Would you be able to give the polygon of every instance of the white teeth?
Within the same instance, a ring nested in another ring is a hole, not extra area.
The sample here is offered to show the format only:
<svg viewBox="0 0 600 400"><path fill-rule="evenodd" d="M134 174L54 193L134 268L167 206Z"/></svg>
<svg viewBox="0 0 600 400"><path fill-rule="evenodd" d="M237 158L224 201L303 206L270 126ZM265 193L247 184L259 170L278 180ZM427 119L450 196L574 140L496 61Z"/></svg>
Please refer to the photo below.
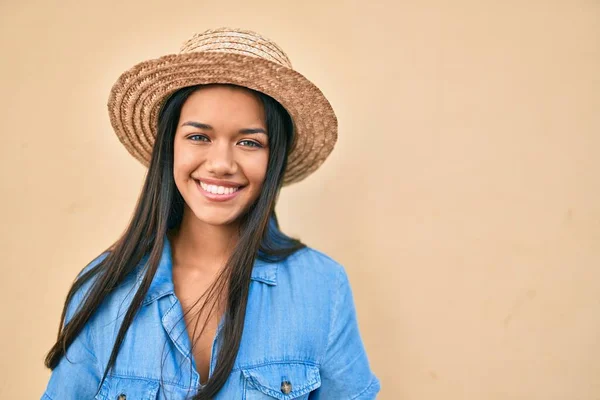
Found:
<svg viewBox="0 0 600 400"><path fill-rule="evenodd" d="M203 189L211 193L216 194L224 194L226 195L231 194L238 190L239 190L239 188L235 188L227 187L212 185L208 185L203 182L200 181L200 184Z"/></svg>

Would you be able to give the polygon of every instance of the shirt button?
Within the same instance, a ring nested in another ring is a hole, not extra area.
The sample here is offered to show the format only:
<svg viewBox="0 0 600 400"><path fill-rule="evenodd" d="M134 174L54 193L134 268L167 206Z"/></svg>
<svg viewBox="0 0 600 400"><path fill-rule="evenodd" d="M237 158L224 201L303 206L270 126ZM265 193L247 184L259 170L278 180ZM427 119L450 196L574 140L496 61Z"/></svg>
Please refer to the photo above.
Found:
<svg viewBox="0 0 600 400"><path fill-rule="evenodd" d="M282 381L281 386L281 392L285 394L289 394L292 390L292 386L291 382L287 381Z"/></svg>
<svg viewBox="0 0 600 400"><path fill-rule="evenodd" d="M124 393L122 393L118 395L117 400L126 400L127 397L126 396Z"/></svg>

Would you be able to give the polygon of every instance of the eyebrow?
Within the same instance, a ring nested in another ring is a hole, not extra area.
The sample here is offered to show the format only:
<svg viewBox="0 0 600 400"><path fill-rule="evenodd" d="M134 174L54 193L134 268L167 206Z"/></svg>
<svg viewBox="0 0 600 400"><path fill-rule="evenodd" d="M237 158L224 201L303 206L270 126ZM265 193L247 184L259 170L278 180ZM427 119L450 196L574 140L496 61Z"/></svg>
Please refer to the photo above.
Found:
<svg viewBox="0 0 600 400"><path fill-rule="evenodd" d="M214 130L214 129L211 125L199 122L192 121L188 121L184 123L180 126L191 126L199 129L210 130ZM238 132L241 134L253 134L262 133L266 135L267 133L265 129L261 128L245 128L247 129L242 129Z"/></svg>

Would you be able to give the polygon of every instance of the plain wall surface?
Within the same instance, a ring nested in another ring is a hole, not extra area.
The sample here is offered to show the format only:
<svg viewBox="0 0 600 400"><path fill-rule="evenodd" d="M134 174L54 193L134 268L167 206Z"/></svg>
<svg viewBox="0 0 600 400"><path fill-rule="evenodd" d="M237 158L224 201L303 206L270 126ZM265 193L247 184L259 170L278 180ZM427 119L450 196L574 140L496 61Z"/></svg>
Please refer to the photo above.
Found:
<svg viewBox="0 0 600 400"><path fill-rule="evenodd" d="M541 399L600 400L600 1L446 1L406 2L310 1L109 1L0 2L0 149L2 244L0 291L4 311L1 330L0 399L39 399L50 376L42 361L55 339L64 298L76 274L126 228L146 171L124 148L112 131L106 109L109 90L121 72L140 61L179 51L180 44L195 32L226 25L254 30L281 44L295 68L319 86L332 103L339 120L339 141L330 158L308 179L283 190L277 207L283 230L328 254L346 267L353 289L362 335L372 367L382 383L381 400Z"/></svg>

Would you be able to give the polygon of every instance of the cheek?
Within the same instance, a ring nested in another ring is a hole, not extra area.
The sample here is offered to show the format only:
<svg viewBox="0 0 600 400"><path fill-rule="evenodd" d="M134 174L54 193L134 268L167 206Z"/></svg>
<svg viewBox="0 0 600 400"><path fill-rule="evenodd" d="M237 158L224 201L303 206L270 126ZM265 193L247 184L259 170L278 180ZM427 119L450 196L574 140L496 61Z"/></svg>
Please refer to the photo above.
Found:
<svg viewBox="0 0 600 400"><path fill-rule="evenodd" d="M177 179L184 179L188 176L195 167L195 159L190 152L181 151L176 144L174 151L174 161L173 165L174 173L174 177Z"/></svg>
<svg viewBox="0 0 600 400"><path fill-rule="evenodd" d="M252 163L246 170L246 175L249 181L256 186L261 187L265 179L267 170L268 156L268 152L265 152L264 156Z"/></svg>

